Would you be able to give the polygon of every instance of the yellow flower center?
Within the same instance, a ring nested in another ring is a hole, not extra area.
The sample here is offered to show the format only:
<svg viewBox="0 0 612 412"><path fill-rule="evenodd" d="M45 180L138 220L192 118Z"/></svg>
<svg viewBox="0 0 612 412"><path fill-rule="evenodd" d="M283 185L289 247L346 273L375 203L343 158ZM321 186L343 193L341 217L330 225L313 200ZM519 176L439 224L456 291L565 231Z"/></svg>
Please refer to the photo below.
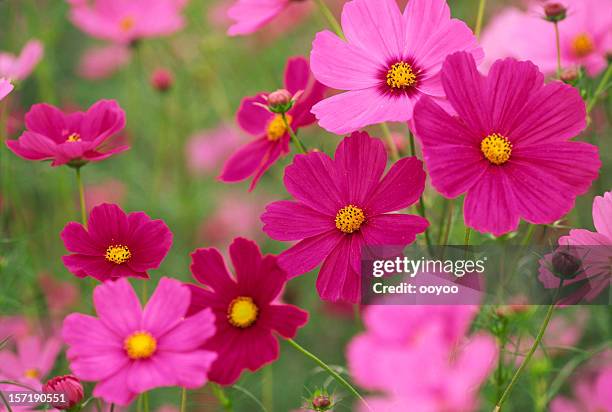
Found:
<svg viewBox="0 0 612 412"><path fill-rule="evenodd" d="M505 137L496 133L489 135L482 140L480 146L483 154L492 164L501 165L505 163L510 159L512 151L512 143Z"/></svg>
<svg viewBox="0 0 612 412"><path fill-rule="evenodd" d="M40 376L40 372L37 370L39 369L32 368L34 369L29 369L24 372L24 377L34 379L38 379Z"/></svg>
<svg viewBox="0 0 612 412"><path fill-rule="evenodd" d="M66 142L76 142L81 141L81 138L79 134L77 133L71 133L66 140Z"/></svg>
<svg viewBox="0 0 612 412"><path fill-rule="evenodd" d="M149 333L145 331L138 331L127 337L124 342L124 348L129 358L136 360L141 359L146 359L152 356L155 352L157 347L157 343L154 337Z"/></svg>
<svg viewBox="0 0 612 412"><path fill-rule="evenodd" d="M276 114L272 120L268 123L266 131L268 140L272 141L276 141L282 137L287 133L287 128L281 114ZM292 121L292 116L286 114L287 123L290 125Z"/></svg>
<svg viewBox="0 0 612 412"><path fill-rule="evenodd" d="M228 308L227 315L228 322L232 325L239 328L246 328L252 325L257 320L259 309L251 297L240 296L232 300Z"/></svg>
<svg viewBox="0 0 612 412"><path fill-rule="evenodd" d="M112 245L107 248L105 256L106 260L107 260L116 264L121 264L127 262L131 257L131 253L128 247L123 245Z"/></svg>
<svg viewBox="0 0 612 412"><path fill-rule="evenodd" d="M119 26L122 31L126 32L132 29L135 25L135 20L133 17L129 16L124 16L119 22Z"/></svg>
<svg viewBox="0 0 612 412"><path fill-rule="evenodd" d="M392 65L388 71L386 77L386 82L388 86L392 89L405 89L412 86L416 84L416 75L413 70L411 65L405 62L399 62Z"/></svg>
<svg viewBox="0 0 612 412"><path fill-rule="evenodd" d="M353 205L348 205L348 206L341 208L338 212L335 219L335 223L337 228L344 233L350 234L360 229L361 226L365 220L365 215L363 210Z"/></svg>
<svg viewBox="0 0 612 412"><path fill-rule="evenodd" d="M593 42L591 38L588 34L584 33L575 37L572 44L573 50L576 56L581 57L586 57L594 51L594 46Z"/></svg>

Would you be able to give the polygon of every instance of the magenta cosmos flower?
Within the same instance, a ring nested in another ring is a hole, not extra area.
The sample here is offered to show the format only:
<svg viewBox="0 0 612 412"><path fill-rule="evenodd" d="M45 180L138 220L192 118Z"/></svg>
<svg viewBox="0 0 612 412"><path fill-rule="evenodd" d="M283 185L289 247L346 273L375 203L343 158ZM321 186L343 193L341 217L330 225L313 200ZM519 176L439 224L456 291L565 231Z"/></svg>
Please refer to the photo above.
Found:
<svg viewBox="0 0 612 412"><path fill-rule="evenodd" d="M482 45L486 53L485 66L490 66L496 59L510 57L533 61L546 74L555 73L557 65L557 55L555 35L553 24L544 19L543 1L532 1L527 12L510 7L497 15L483 33ZM566 0L561 2L567 9L567 17L559 23L561 63L564 68L584 66L590 75L596 75L607 67L607 56L612 50L612 0Z"/></svg>
<svg viewBox="0 0 612 412"><path fill-rule="evenodd" d="M410 0L402 15L395 0L354 0L345 4L342 14L342 27L347 40L342 40L328 31L319 32L314 40L311 56L312 69L317 80L329 87L347 91L324 100L312 108L320 126L331 132L341 134L353 131L368 125L390 121L407 121L412 118L414 105L421 95L443 98L444 94L440 81L439 72L445 57L452 52L463 50L473 53L478 61L484 55L471 31L464 22L450 17L450 10L445 0Z"/></svg>
<svg viewBox="0 0 612 412"><path fill-rule="evenodd" d="M421 141L424 157L433 186L445 197L453 198L465 192L464 215L466 225L479 231L491 233L498 236L516 229L521 217L533 224L547 224L559 219L572 209L576 196L586 192L597 175L601 164L596 146L584 143L568 141L586 127L585 105L577 89L557 81L544 86L544 77L533 63L508 59L495 62L486 78L478 72L474 58L467 53L459 52L448 57L442 71L442 82L449 101L458 116L451 116L427 96L421 99L415 107L416 132Z"/></svg>
<svg viewBox="0 0 612 412"><path fill-rule="evenodd" d="M73 2L70 14L70 18L74 25L91 36L119 43L127 44L140 39L170 35L183 27L184 21L181 12L185 5L186 1L180 0L94 0L92 5L86 1Z"/></svg>
<svg viewBox="0 0 612 412"><path fill-rule="evenodd" d="M5 52L0 52L0 77L5 77L14 81L22 81L28 77L43 56L43 47L41 42L37 40L30 40L24 47L18 56Z"/></svg>
<svg viewBox="0 0 612 412"><path fill-rule="evenodd" d="M7 140L6 144L15 154L27 160L53 160L52 167L67 164L78 167L88 162L97 162L128 149L129 146L120 144L112 137L125 127L125 113L114 100L101 100L89 108L88 112L77 112L69 114L64 114L56 107L46 104L34 104L25 117L26 131L16 140Z"/></svg>
<svg viewBox="0 0 612 412"><path fill-rule="evenodd" d="M227 33L232 36L250 34L258 30L273 20L282 13L291 8L295 8L302 7L301 1L291 0L239 0L227 10L227 15L233 22Z"/></svg>
<svg viewBox="0 0 612 412"><path fill-rule="evenodd" d="M4 78L0 78L0 100L4 99L13 89L14 87L8 80Z"/></svg>
<svg viewBox="0 0 612 412"><path fill-rule="evenodd" d="M233 182L242 181L253 175L250 191L254 188L263 173L283 155L289 153L290 136L283 122L281 115L272 113L260 105L265 105L266 101L263 94L243 99L237 115L237 122L245 132L256 137L256 139L237 150L226 162L219 178L222 182ZM285 87L294 97L298 92L302 93L287 114L287 119L290 126L295 131L300 128L314 123L315 119L310 112L312 105L322 99L325 88L313 78L307 60L301 57L295 57L288 60L285 72Z"/></svg>
<svg viewBox="0 0 612 412"><path fill-rule="evenodd" d="M218 353L218 358L213 364L208 376L210 380L223 385L231 385L237 380L244 369L254 371L278 358L279 354L279 344L272 332L274 331L287 338L294 337L298 328L306 324L309 314L294 306L275 303L286 282L286 275L277 265L276 257L271 255L262 256L258 247L254 242L241 238L236 238L230 246L229 252L236 274L235 278L230 275L222 257L218 250L214 248L196 250L192 255L191 270L195 279L207 287L191 286L192 296L190 313L206 308L211 308L216 317L216 335L205 343L204 348Z"/></svg>
<svg viewBox="0 0 612 412"><path fill-rule="evenodd" d="M284 182L287 189L298 201L280 201L269 204L261 218L265 225L263 229L272 239L283 241L301 241L279 255L279 264L291 277L308 272L324 261L317 280L318 293L324 300L358 302L361 288L360 269L361 246L366 245L407 245L413 242L417 234L426 230L429 221L420 217L406 214L388 214L407 207L417 200L424 189L425 177L421 162L415 157L405 158L396 162L383 179L387 156L384 146L380 140L371 138L367 133L355 133L341 141L336 151L334 160L324 153L317 152L296 156L292 165L286 168Z"/></svg>
<svg viewBox="0 0 612 412"><path fill-rule="evenodd" d="M607 412L612 411L612 391L609 390L612 386L612 365L608 364L601 367L601 369L589 374L582 374L573 385L574 398L572 399L562 396L558 396L552 400L550 407L550 412Z"/></svg>
<svg viewBox="0 0 612 412"><path fill-rule="evenodd" d="M63 256L63 262L70 272L79 277L90 276L100 281L130 276L144 278L148 278L148 270L157 268L166 255L172 244L172 234L164 222L160 220L152 220L143 212L134 212L127 214L116 205L105 203L92 209L89 218L87 228L77 222L69 222L60 234L65 246L72 254Z"/></svg>
<svg viewBox="0 0 612 412"><path fill-rule="evenodd" d="M94 304L98 318L76 313L70 315L63 321L62 336L68 346L67 355L73 375L82 380L97 382L92 395L120 405L127 405L139 394L158 387L173 386L196 388L206 384L207 373L216 356L213 352L201 349L202 344L215 333L214 317L210 310L204 310L185 319L191 297L189 288L176 280L163 277L144 309L126 278L107 282L95 288L93 296Z"/></svg>

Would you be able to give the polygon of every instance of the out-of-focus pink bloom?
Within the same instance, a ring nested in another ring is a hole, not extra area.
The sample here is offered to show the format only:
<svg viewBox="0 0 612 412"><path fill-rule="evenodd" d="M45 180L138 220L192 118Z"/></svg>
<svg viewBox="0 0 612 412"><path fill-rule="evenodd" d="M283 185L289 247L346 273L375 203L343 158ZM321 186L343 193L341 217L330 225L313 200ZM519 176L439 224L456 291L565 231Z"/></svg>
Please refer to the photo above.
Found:
<svg viewBox="0 0 612 412"><path fill-rule="evenodd" d="M0 77L4 77L12 80L21 81L28 77L43 56L43 47L41 42L37 40L30 40L24 47L18 56L5 52L0 52Z"/></svg>
<svg viewBox="0 0 612 412"><path fill-rule="evenodd" d="M557 396L551 403L550 412L612 412L612 391L609 389L612 388L612 365L607 365L599 370L593 375L588 375L584 376L576 382L573 389L574 399L570 399L564 396Z"/></svg>
<svg viewBox="0 0 612 412"><path fill-rule="evenodd" d="M9 343L15 340L19 340L20 338L24 337L30 333L30 328L25 318L21 316L13 316L9 317L0 317L0 341L8 337L11 337Z"/></svg>
<svg viewBox="0 0 612 412"><path fill-rule="evenodd" d="M82 77L91 80L108 78L118 70L129 63L131 57L131 53L128 47L122 44L113 44L105 46L90 48L81 56L77 70L77 74Z"/></svg>
<svg viewBox="0 0 612 412"><path fill-rule="evenodd" d="M227 15L233 22L227 33L232 36L250 34L258 30L269 23L272 24L276 20L282 23L282 20L277 18L294 8L300 8L298 15L301 18L306 9L300 1L290 0L237 0L234 5L228 9ZM287 24L283 24L283 29L287 28ZM291 23L296 24L293 20Z"/></svg>
<svg viewBox="0 0 612 412"><path fill-rule="evenodd" d="M111 203L121 205L126 193L126 189L125 184L118 180L110 179L97 184L87 185L85 188L85 201L87 206L88 214L95 207L105 203Z"/></svg>
<svg viewBox="0 0 612 412"><path fill-rule="evenodd" d="M233 127L227 124L223 124L214 129L199 132L190 137L185 148L185 153L189 170L196 175L216 173L221 166L235 149L245 142L246 138Z"/></svg>
<svg viewBox="0 0 612 412"><path fill-rule="evenodd" d="M87 2L73 2L70 14L70 18L74 25L86 33L94 37L108 40L118 43L127 44L139 39L169 35L181 29L184 24L184 20L180 13L186 2L174 0L94 0L92 5Z"/></svg>
<svg viewBox="0 0 612 412"><path fill-rule="evenodd" d="M42 387L41 381L52 369L62 345L60 338L52 337L44 341L39 336L27 336L19 338L16 342L17 348L16 354L6 349L0 352L0 374L11 380L28 385L38 390Z"/></svg>
<svg viewBox="0 0 612 412"><path fill-rule="evenodd" d="M14 87L8 80L4 78L0 78L0 100L4 99L13 89Z"/></svg>
<svg viewBox="0 0 612 412"><path fill-rule="evenodd" d="M69 282L59 280L47 273L44 273L39 276L39 284L45 296L47 306L53 314L62 314L68 309L76 303L79 296L79 290L75 285Z"/></svg>
<svg viewBox="0 0 612 412"><path fill-rule="evenodd" d="M478 308L473 306L401 306L381 305L368 307L364 313L366 331L352 340L347 349L348 367L356 383L367 389L384 392L384 396L367 399L374 411L397 412L411 410L422 412L460 411L465 412L474 410L477 405L477 389L483 383L494 366L497 354L495 340L491 336L480 334L466 338L466 334Z"/></svg>
<svg viewBox="0 0 612 412"><path fill-rule="evenodd" d="M151 75L150 82L151 86L156 90L160 92L164 92L170 89L174 82L174 77L171 71L167 69L163 68L157 68Z"/></svg>
<svg viewBox="0 0 612 412"><path fill-rule="evenodd" d="M162 405L155 411L158 412L179 412L179 409L174 406L170 405Z"/></svg>
<svg viewBox="0 0 612 412"><path fill-rule="evenodd" d="M51 402L51 406L52 406L61 410L66 410L72 408L81 402L84 396L84 390L80 381L74 375L66 375L62 376L56 376L45 383L42 388L42 392L48 394L59 394L64 396L63 402Z"/></svg>
<svg viewBox="0 0 612 412"><path fill-rule="evenodd" d="M506 9L496 16L483 33L481 43L485 51L485 66L489 67L496 59L508 57L531 60L546 74L555 73L557 65L557 55L555 35L553 23L544 20L544 2L532 1L528 10L524 12L514 8ZM567 6L567 17L558 23L560 35L561 63L564 68L584 66L590 75L596 75L607 67L607 56L612 50L612 0L566 0L561 3Z"/></svg>

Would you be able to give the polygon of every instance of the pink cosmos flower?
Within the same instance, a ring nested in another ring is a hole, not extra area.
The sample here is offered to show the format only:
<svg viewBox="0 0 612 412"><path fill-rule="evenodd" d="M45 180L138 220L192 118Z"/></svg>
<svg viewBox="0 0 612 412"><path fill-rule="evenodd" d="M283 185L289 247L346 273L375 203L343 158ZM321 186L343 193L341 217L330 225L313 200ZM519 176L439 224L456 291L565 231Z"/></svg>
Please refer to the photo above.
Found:
<svg viewBox="0 0 612 412"><path fill-rule="evenodd" d="M19 56L14 55L6 52L0 52L0 77L4 77L10 80L20 81L27 78L41 59L43 55L43 46L41 42L37 40L30 40L23 48Z"/></svg>
<svg viewBox="0 0 612 412"><path fill-rule="evenodd" d="M215 333L214 316L210 310L204 310L185 319L191 297L189 289L177 280L163 277L144 309L126 278L107 282L95 288L93 296L94 304L98 318L86 315L74 313L68 316L63 323L62 336L69 347L67 354L71 370L80 380L97 382L92 395L120 405L127 405L139 394L155 388L167 386L179 386L193 389L206 384L209 367L217 356L209 351L198 348Z"/></svg>
<svg viewBox="0 0 612 412"><path fill-rule="evenodd" d="M594 198L592 210L593 220L596 232L592 232L585 229L572 229L568 236L561 237L557 242L560 246L569 246L568 252L581 259L582 272L572 279L565 280L563 285L571 285L575 283L585 283L574 293L565 299L562 303L575 303L583 298L588 301L592 301L611 285L612 280L610 263L612 259L612 190L602 195ZM541 264L540 268L539 279L546 288L559 288L559 278L555 277L549 269L550 265ZM551 258L547 255L545 261ZM563 247L559 250L564 251Z"/></svg>
<svg viewBox="0 0 612 412"><path fill-rule="evenodd" d="M134 212L127 214L116 205L106 203L94 208L90 214L87 227L75 222L69 222L60 234L65 246L72 254L63 256L63 261L68 270L78 277L90 276L100 281L130 276L149 279L148 269L157 269L172 245L172 233L162 220L153 220L143 212Z"/></svg>
<svg viewBox="0 0 612 412"><path fill-rule="evenodd" d="M312 69L317 80L329 87L348 91L329 98L315 105L312 111L319 121L319 125L329 131L338 134L348 133L368 125L390 121L407 121L412 118L413 108L420 96L444 97L443 91L439 72L445 57L452 52L464 50L472 53L477 60L482 59L483 53L471 31L464 22L450 17L450 10L445 0L410 0L402 15L395 0L354 0L345 4L342 14L342 25L347 41L343 41L329 31L318 32L314 41L311 56Z"/></svg>
<svg viewBox="0 0 612 412"><path fill-rule="evenodd" d="M61 315L66 313L69 308L76 304L79 299L79 289L72 283L57 279L48 273L43 273L38 276L38 281L41 289L44 294L47 305L52 315Z"/></svg>
<svg viewBox="0 0 612 412"><path fill-rule="evenodd" d="M554 25L544 19L543 1L532 1L528 10L524 12L514 8L508 8L497 15L483 32L481 43L485 51L485 66L489 67L496 59L508 57L534 61L545 74L555 73L557 65L557 55ZM561 63L564 68L584 66L590 75L597 75L607 67L607 56L612 50L612 14L608 11L612 9L612 0L566 0L561 2L567 9L567 17L559 23L561 55Z"/></svg>
<svg viewBox="0 0 612 412"><path fill-rule="evenodd" d="M15 154L27 160L53 160L52 167L67 164L74 166L81 166L88 162L97 162L128 149L128 145L120 145L113 139L114 135L125 127L125 113L114 100L101 100L89 108L88 112L78 112L67 114L62 113L58 108L47 104L35 104L25 116L26 130L17 140L7 140L6 144Z"/></svg>
<svg viewBox="0 0 612 412"><path fill-rule="evenodd" d="M474 58L467 53L459 52L448 57L442 70L442 82L449 101L458 116L452 116L426 96L415 107L416 134L420 138L425 161L434 187L445 197L454 198L465 192L464 215L466 225L481 232L488 232L498 236L516 229L521 217L533 224L553 223L570 211L577 196L586 192L597 175L601 165L597 147L586 143L569 141L586 127L585 105L577 89L557 81L544 85L544 77L532 63L508 59L495 62L486 78L478 72Z"/></svg>
<svg viewBox="0 0 612 412"><path fill-rule="evenodd" d="M216 172L234 150L246 140L235 128L223 123L214 129L200 132L190 137L185 148L185 153L187 160L187 166L192 173L199 175Z"/></svg>
<svg viewBox="0 0 612 412"><path fill-rule="evenodd" d="M109 179L97 184L87 185L85 188L85 201L88 213L90 213L93 208L104 203L108 203L121 204L125 197L127 191L125 184L118 180L113 179Z"/></svg>
<svg viewBox="0 0 612 412"><path fill-rule="evenodd" d="M8 80L4 78L0 78L0 100L4 99L13 89L14 87Z"/></svg>
<svg viewBox="0 0 612 412"><path fill-rule="evenodd" d="M131 58L131 53L129 48L123 44L112 44L101 47L94 47L89 49L81 56L77 70L78 75L86 79L103 79L109 77L122 67L128 64Z"/></svg>
<svg viewBox="0 0 612 412"><path fill-rule="evenodd" d="M74 2L71 6L70 18L73 24L83 31L91 36L122 44L128 44L140 39L170 35L184 27L184 21L181 12L186 2L174 0L132 0L127 2L123 0L94 0L92 5L87 2Z"/></svg>
<svg viewBox="0 0 612 412"><path fill-rule="evenodd" d="M227 14L230 19L234 22L227 32L229 36L244 35L251 34L272 21L278 16L290 8L297 8L303 6L301 0L237 0L233 6L228 9Z"/></svg>
<svg viewBox="0 0 612 412"><path fill-rule="evenodd" d="M280 114L273 114L259 104L265 104L264 96L261 94L245 98L241 103L237 116L237 121L241 128L249 134L258 138L238 149L226 162L219 178L222 182L238 182L254 176L249 190L253 190L264 172L283 155L289 153L290 136ZM289 58L286 66L284 84L286 89L294 96L299 92L303 92L291 109L287 113L287 119L290 126L295 131L300 128L314 123L314 118L310 111L312 105L322 99L325 88L313 78L307 60L301 57Z"/></svg>
<svg viewBox="0 0 612 412"><path fill-rule="evenodd" d="M217 249L198 249L192 255L191 270L195 279L208 288L191 285L192 296L190 313L206 308L211 308L216 317L216 335L205 343L204 348L218 353L218 358L213 364L209 374L209 379L222 385L231 385L237 380L244 369L254 371L278 358L279 354L279 345L273 331L288 339L294 337L298 328L306 324L308 314L295 306L274 303L286 282L286 275L277 265L276 257L271 255L262 256L257 244L243 238L236 238L228 250L237 276L232 277L227 269L223 258Z"/></svg>
<svg viewBox="0 0 612 412"><path fill-rule="evenodd" d="M361 249L363 245L407 245L413 242L417 234L426 230L429 221L418 216L388 213L406 208L417 200L424 189L425 177L421 162L415 157L405 158L396 162L383 179L387 156L383 143L365 133L356 132L342 141L336 150L334 161L325 153L317 152L296 156L292 165L286 167L284 181L287 189L298 201L280 201L269 204L261 218L264 223L264 231L273 239L283 241L301 241L279 255L279 265L292 277L308 272L323 262L317 281L317 290L323 300L358 302L361 288L360 267Z"/></svg>
<svg viewBox="0 0 612 412"><path fill-rule="evenodd" d="M465 305L453 306L403 306L381 305L368 307L363 314L366 331L353 339L347 347L348 368L355 382L366 389L382 392L383 396L369 398L368 402L374 411L399 412L410 410L425 412L460 411L467 412L475 410L477 405L477 389L484 382L495 365L497 350L494 337L483 334L465 337L477 311L478 307Z"/></svg>
<svg viewBox="0 0 612 412"><path fill-rule="evenodd" d="M576 382L573 390L575 397L573 400L563 396L556 397L551 403L550 412L612 412L612 391L609 390L612 386L612 366L608 366L602 368L593 376L585 376Z"/></svg>
<svg viewBox="0 0 612 412"><path fill-rule="evenodd" d="M0 374L8 379L31 386L39 391L42 387L41 379L45 378L52 369L56 359L61 349L62 343L59 338L53 337L44 340L37 336L24 336L18 338L16 342L18 350L14 353L6 349L0 351Z"/></svg>

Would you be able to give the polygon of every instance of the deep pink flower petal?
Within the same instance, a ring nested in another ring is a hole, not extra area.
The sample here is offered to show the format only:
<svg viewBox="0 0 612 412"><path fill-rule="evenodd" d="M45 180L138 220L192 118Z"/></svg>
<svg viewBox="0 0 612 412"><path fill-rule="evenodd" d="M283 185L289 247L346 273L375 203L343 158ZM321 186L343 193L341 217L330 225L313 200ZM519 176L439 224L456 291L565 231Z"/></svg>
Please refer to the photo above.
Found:
<svg viewBox="0 0 612 412"><path fill-rule="evenodd" d="M596 196L593 202L593 219L594 225L597 231L608 238L612 245L612 192L607 192L602 196Z"/></svg>
<svg viewBox="0 0 612 412"><path fill-rule="evenodd" d="M408 207L417 201L423 192L425 183L425 175L422 162L415 157L410 157L401 159L394 164L372 193L368 197L364 206L368 214L374 215L399 210Z"/></svg>
<svg viewBox="0 0 612 412"><path fill-rule="evenodd" d="M260 105L253 104L256 103L264 105L267 103L261 94L256 96L248 97L243 99L238 110L236 117L237 122L244 131L254 136L260 136L266 134L267 123L275 116Z"/></svg>
<svg viewBox="0 0 612 412"><path fill-rule="evenodd" d="M6 143L9 148L17 155L27 160L44 160L51 159L57 154L57 145L50 139L42 135L26 131L16 140L7 140Z"/></svg>
<svg viewBox="0 0 612 412"><path fill-rule="evenodd" d="M285 69L284 78L284 83L287 90L293 95L299 91L305 91L309 85L311 74L308 62L304 57L294 57L288 59Z"/></svg>
<svg viewBox="0 0 612 412"><path fill-rule="evenodd" d="M228 30L227 34L231 36L251 34L269 22L275 17L289 4L289 0L238 0L228 11L228 17L235 22Z"/></svg>
<svg viewBox="0 0 612 412"><path fill-rule="evenodd" d="M308 320L308 313L292 305L270 305L262 314L258 322L270 329L274 329L284 337L287 338L292 338L297 334L297 329L305 325Z"/></svg>
<svg viewBox="0 0 612 412"><path fill-rule="evenodd" d="M61 237L67 250L71 252L94 256L99 256L103 254L105 249L105 245L101 245L93 242L87 231L85 229L81 224L74 222L69 222L64 228L60 234Z"/></svg>
<svg viewBox="0 0 612 412"><path fill-rule="evenodd" d="M148 331L155 337L163 336L167 332L177 326L182 320L189 306L191 295L189 289L177 280L165 277L162 277L157 287L145 307L142 316L142 328Z"/></svg>
<svg viewBox="0 0 612 412"><path fill-rule="evenodd" d="M335 228L323 234L304 239L295 245L281 253L278 258L279 264L287 273L290 278L310 271L319 265L325 258L343 239L343 234Z"/></svg>
<svg viewBox="0 0 612 412"><path fill-rule="evenodd" d="M352 303L356 303L360 300L361 280L360 274L355 269L360 258L362 241L361 237L356 235L348 235L343 238L327 256L324 261L318 276L316 284L321 299L329 301L344 301Z"/></svg>
<svg viewBox="0 0 612 412"><path fill-rule="evenodd" d="M94 256L77 254L63 256L62 259L63 263L70 272L79 277L83 277L90 276L100 281L103 281L111 279L115 265L107 260L102 256Z"/></svg>
<svg viewBox="0 0 612 412"><path fill-rule="evenodd" d="M301 203L293 201L278 201L266 205L266 211L262 214L261 219L264 224L263 231L273 239L282 241L299 240L320 234L335 229L334 216L323 214Z"/></svg>
<svg viewBox="0 0 612 412"><path fill-rule="evenodd" d="M258 279L252 279L252 273L258 273L262 260L262 255L258 245L254 242L245 238L237 237L229 247L229 253L234 269L236 276L236 281L240 287L244 286L248 290L257 287Z"/></svg>
<svg viewBox="0 0 612 412"><path fill-rule="evenodd" d="M93 391L93 396L101 398L107 402L123 406L127 406L136 398L137 394L129 390L127 383L128 375L129 371L127 367L119 370L118 372L106 379L97 383Z"/></svg>
<svg viewBox="0 0 612 412"><path fill-rule="evenodd" d="M93 294L94 305L101 322L110 330L122 336L127 337L132 333L140 329L142 313L141 305L136 294L128 281L124 278L120 278L115 281L108 281L101 285L96 287Z"/></svg>
<svg viewBox="0 0 612 412"><path fill-rule="evenodd" d="M56 107L43 103L33 105L25 116L25 122L27 130L47 137L57 143L63 143L67 138L61 134L62 131L66 131L66 123L64 114Z"/></svg>
<svg viewBox="0 0 612 412"><path fill-rule="evenodd" d="M105 140L112 136L124 128L126 124L125 113L115 100L100 100L90 107L86 113L80 125L81 138L84 140L90 140L94 142L94 147L98 146Z"/></svg>
<svg viewBox="0 0 612 412"><path fill-rule="evenodd" d="M280 139L280 140L269 146L269 150L265 153L261 163L253 175L253 179L249 187L249 191L252 191L255 187L259 180L268 169L278 160L281 155L289 152L289 137L287 133L285 136Z"/></svg>
<svg viewBox="0 0 612 412"><path fill-rule="evenodd" d="M265 136L252 141L238 149L225 163L221 172L219 179L224 182L238 182L246 179L260 169L267 159L272 148L277 142L272 142Z"/></svg>
<svg viewBox="0 0 612 412"><path fill-rule="evenodd" d="M203 345L205 341L215 334L215 317L210 309L204 309L195 314L184 319L174 328L163 335L158 341L158 347L160 351L177 352L186 352L191 351Z"/></svg>
<svg viewBox="0 0 612 412"><path fill-rule="evenodd" d="M192 260L191 271L195 279L199 282L211 288L216 292L231 291L236 290L236 282L231 278L222 256L217 249L211 248L209 249L198 249L191 254Z"/></svg>
<svg viewBox="0 0 612 412"><path fill-rule="evenodd" d="M141 212L135 212L142 214L147 220L136 228L127 241L131 250L132 256L127 263L133 270L143 272L149 269L153 269L158 268L170 249L172 244L173 237L172 233L166 224L161 220L152 220L145 214ZM128 221L131 221L132 217L135 213L131 213L128 217Z"/></svg>
<svg viewBox="0 0 612 412"><path fill-rule="evenodd" d="M411 243L415 240L417 234L423 233L429 225L428 220L419 216L404 214L384 214L368 218L367 223L360 229L367 245L407 245Z"/></svg>
<svg viewBox="0 0 612 412"><path fill-rule="evenodd" d="M127 216L120 207L115 204L104 203L93 208L90 213L88 221L88 230L92 240L97 243L109 246L118 244L130 247L122 243L128 240L125 235L129 227Z"/></svg>

